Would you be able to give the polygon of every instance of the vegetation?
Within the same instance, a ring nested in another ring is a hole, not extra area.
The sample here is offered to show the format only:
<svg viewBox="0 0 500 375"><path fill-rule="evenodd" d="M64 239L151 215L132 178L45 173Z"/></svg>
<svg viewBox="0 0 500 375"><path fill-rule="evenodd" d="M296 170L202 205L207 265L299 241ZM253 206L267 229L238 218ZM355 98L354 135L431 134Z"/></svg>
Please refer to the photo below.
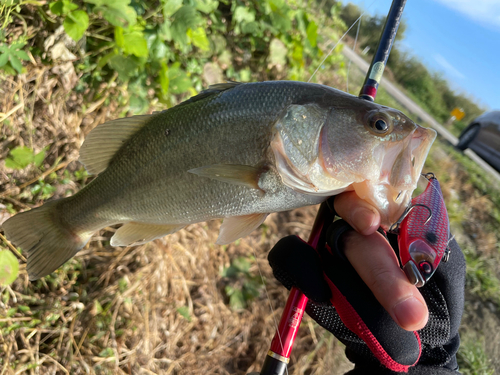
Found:
<svg viewBox="0 0 500 375"><path fill-rule="evenodd" d="M73 194L92 179L77 161L79 147L86 134L96 125L108 119L170 107L212 84L227 79L250 81L273 79L307 80L345 29L346 12L337 1L275 0L177 0L145 1L63 0L43 2L35 0L4 0L0 5L0 160L0 223L13 214L53 199ZM115 228L109 227L94 236L90 244L55 273L35 282L28 282L23 252L11 246L0 233L0 368L3 374L26 373L108 374L115 373L220 373L243 374L258 370L274 332L274 320L285 303L287 292L274 278L266 260L269 249L280 238L291 233L306 238L314 217L314 207L272 215L256 233L228 246L213 246L220 222L195 224L176 234L139 247L113 248L108 242ZM433 149L426 168L436 173L441 180L455 231L461 236L468 261L468 306L490 303L497 309L500 271L498 265L498 238L494 229L499 219L500 195L464 157L440 144ZM343 346L307 317L293 351L290 373L331 373L332 367L342 374L351 367L343 355ZM475 341L466 337L460 356L462 368L471 373L491 374L491 345L468 344ZM347 66L338 50L326 59L314 79L344 89ZM362 77L351 68L349 89L357 93ZM376 101L398 107L382 89ZM407 88L413 95L435 95ZM496 330L483 330L488 342L499 342L486 335ZM479 332L484 327L471 324L466 325ZM442 108L460 97L449 97ZM376 17L370 27L380 27ZM445 120L441 106L435 109ZM391 67L395 75L398 63Z"/></svg>
<svg viewBox="0 0 500 375"><path fill-rule="evenodd" d="M6 73L15 75L22 72L21 60L29 60L28 54L38 63L47 64L61 59L73 62L78 79L74 89L86 96L86 101L93 101L106 95L103 87L120 86L117 101L134 113L142 113L148 110L152 102L170 106L186 96L192 95L204 88L206 83L218 82L225 78L244 82L257 79L288 78L298 80L304 80L306 66L317 66L323 55L317 44L323 41L318 34L318 23L324 26L341 24L338 18L323 14L313 15L305 11L305 3L298 1L289 5L282 0L253 1L249 2L207 0L191 1L171 0L131 2L127 0L118 0L110 3L102 0L87 0L75 2L68 0L52 1L47 6L32 0L22 7L16 1L10 0L1 8L6 25L29 20L40 27L30 27L23 35L0 33L0 51L5 50L0 61L0 67ZM339 55L333 54L327 63L339 60ZM45 36L54 31L57 40Z"/></svg>

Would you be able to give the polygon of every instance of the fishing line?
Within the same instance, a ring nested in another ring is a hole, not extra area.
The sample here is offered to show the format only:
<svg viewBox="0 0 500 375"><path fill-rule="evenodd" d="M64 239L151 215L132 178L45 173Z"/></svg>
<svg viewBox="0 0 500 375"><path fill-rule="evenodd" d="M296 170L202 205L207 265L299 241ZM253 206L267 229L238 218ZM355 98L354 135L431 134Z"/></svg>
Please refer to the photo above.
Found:
<svg viewBox="0 0 500 375"><path fill-rule="evenodd" d="M347 34L352 28L361 18L365 13L362 13L354 22L349 28L341 37L337 42L330 50L329 52L324 58L318 66L307 82L309 83L329 56L331 55L333 51L340 43Z"/></svg>
<svg viewBox="0 0 500 375"><path fill-rule="evenodd" d="M281 336L278 328L278 324L276 318L270 297L266 286L264 278L259 265L254 247L252 247L253 254L256 261L255 262L257 265L258 269L266 294L267 300L268 300L272 315L275 326L276 333L278 334L279 339L282 350L283 350L283 344ZM288 367L285 368L287 375L288 373Z"/></svg>
<svg viewBox="0 0 500 375"><path fill-rule="evenodd" d="M335 45L331 48L329 52L326 56L321 62L316 69L307 82L309 83L315 75L326 60L332 53L334 50L340 43L348 33L354 26L366 13L367 12L363 12L353 23L348 29L341 37ZM374 0L366 9L366 10L370 9L377 0Z"/></svg>
<svg viewBox="0 0 500 375"><path fill-rule="evenodd" d="M352 61L350 58L347 69L346 86L346 92L349 93L349 77L350 67L352 63ZM357 42L360 29L361 22L361 18L358 23L355 40L354 42L353 51L357 50L356 49Z"/></svg>

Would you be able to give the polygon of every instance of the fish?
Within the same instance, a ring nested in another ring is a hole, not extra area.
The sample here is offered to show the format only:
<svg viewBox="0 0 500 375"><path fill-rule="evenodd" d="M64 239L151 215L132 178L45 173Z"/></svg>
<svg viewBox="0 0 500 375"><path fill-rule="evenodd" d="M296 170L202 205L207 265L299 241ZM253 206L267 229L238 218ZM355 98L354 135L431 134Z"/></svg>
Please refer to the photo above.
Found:
<svg viewBox="0 0 500 375"><path fill-rule="evenodd" d="M413 198L410 205L401 218L398 230L398 244L401 262L404 270L410 282L418 287L424 286L435 272L441 261L447 262L450 251L448 246L451 236L449 219L439 182L432 172L423 175L428 181L426 189L419 195Z"/></svg>
<svg viewBox="0 0 500 375"><path fill-rule="evenodd" d="M98 176L73 196L47 202L41 206L15 215L2 224L7 238L28 253L27 269L30 280L35 280L50 274L84 247L96 231L111 225L121 224L110 240L112 247L142 244L175 232L190 224L215 219L223 219L217 243L227 244L249 234L263 222L268 214L320 203L332 196L351 189L379 210L383 226L387 227L401 216L409 202L427 154L436 134L433 130L417 125L400 111L376 104L324 85L290 81L270 81L249 83L230 82L213 85L190 99L164 111L113 120L97 126L89 133L80 149L80 160L89 173Z"/></svg>

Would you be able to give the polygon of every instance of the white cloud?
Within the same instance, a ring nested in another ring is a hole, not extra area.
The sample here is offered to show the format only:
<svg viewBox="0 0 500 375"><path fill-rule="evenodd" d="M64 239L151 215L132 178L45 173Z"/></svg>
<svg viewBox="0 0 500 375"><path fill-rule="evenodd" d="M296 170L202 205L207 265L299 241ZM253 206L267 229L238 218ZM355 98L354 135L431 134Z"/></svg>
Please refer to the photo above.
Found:
<svg viewBox="0 0 500 375"><path fill-rule="evenodd" d="M447 73L450 75L457 77L461 79L465 78L465 75L463 74L458 70L442 56L440 54L436 54L433 56L435 60L445 71Z"/></svg>
<svg viewBox="0 0 500 375"><path fill-rule="evenodd" d="M500 30L500 0L434 0L449 8L453 9L461 13L467 17L485 26L488 26L496 30Z"/></svg>

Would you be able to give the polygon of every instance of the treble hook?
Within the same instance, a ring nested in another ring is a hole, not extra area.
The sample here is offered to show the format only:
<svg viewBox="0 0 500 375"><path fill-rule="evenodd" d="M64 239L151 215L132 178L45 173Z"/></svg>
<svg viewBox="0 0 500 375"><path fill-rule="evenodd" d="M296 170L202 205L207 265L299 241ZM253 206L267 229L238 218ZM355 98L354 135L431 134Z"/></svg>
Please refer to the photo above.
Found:
<svg viewBox="0 0 500 375"><path fill-rule="evenodd" d="M429 215L424 223L425 226L428 223L432 217L432 210L427 206L423 204L417 203L409 206L398 220L389 228L389 232L397 234L399 230L399 227L401 223L409 214L414 208L418 206L423 207L428 210L429 214ZM431 174L434 176L432 173Z"/></svg>

